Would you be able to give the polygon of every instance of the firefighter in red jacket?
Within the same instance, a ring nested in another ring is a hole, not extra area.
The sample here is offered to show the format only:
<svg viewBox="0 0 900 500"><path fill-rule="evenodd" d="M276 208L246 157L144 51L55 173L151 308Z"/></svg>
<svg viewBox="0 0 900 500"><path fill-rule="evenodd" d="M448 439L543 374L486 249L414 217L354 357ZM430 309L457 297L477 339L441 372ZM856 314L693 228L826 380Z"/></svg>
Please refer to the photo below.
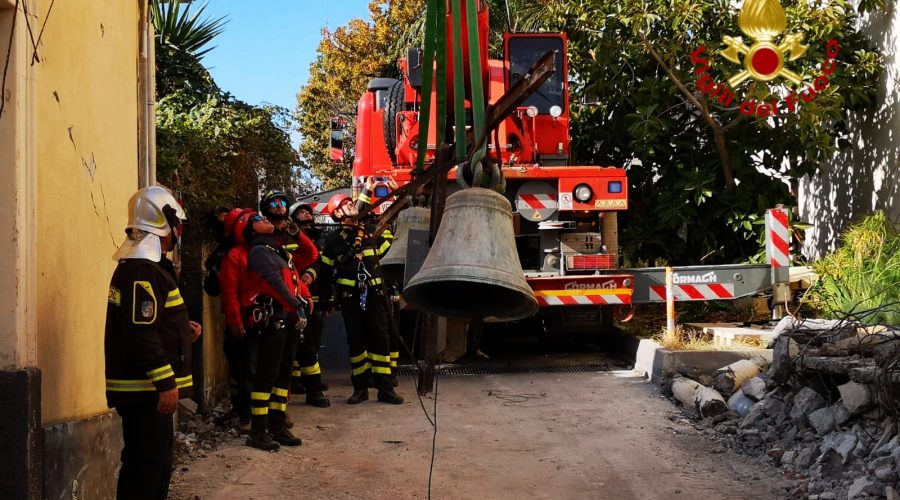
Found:
<svg viewBox="0 0 900 500"><path fill-rule="evenodd" d="M306 393L306 404L318 407L329 407L332 403L323 393L328 388L322 380L321 369L319 363L319 354L324 326L322 312L315 306L304 333L304 338L299 344L293 366L291 391L298 394ZM310 205L297 202L289 209L291 221L296 226L301 236L313 241L320 241L323 232L314 224L313 210ZM294 257L301 279L309 288L314 305L318 303L318 283L316 279L319 265L318 252L314 261L303 260L302 252L294 252ZM302 262L309 262L305 267Z"/></svg>
<svg viewBox="0 0 900 500"><path fill-rule="evenodd" d="M404 399L394 391L394 376L391 369L389 319L391 308L382 275L379 260L391 245L388 241L373 234L374 227L357 221L359 210L371 203L371 196L374 184L370 178L355 205L347 195L335 194L329 201L327 210L341 227L327 236L321 256L320 295L322 309L329 310L331 297L340 306L347 331L351 365L351 379L354 391L347 403L356 404L369 399L368 387L376 387L379 401L401 405Z"/></svg>
<svg viewBox="0 0 900 500"><path fill-rule="evenodd" d="M242 283L240 301L245 320L244 325L252 351L256 352L251 397L251 430L246 442L249 446L269 451L278 449L279 445L299 446L302 442L288 430L286 411L292 364L299 332L306 326L308 309L310 305L308 289L300 280L292 264L290 255L283 247L273 225L260 214L253 214L245 227L241 228L239 221L234 230L242 229L244 238L251 243L247 258L247 272Z"/></svg>
<svg viewBox="0 0 900 500"><path fill-rule="evenodd" d="M244 236L244 230L249 223L250 217L254 214L253 210L245 208L236 208L227 214L224 221L224 229L227 236L234 239L235 244L221 261L219 278L220 298L226 322L226 334L223 341L224 354L229 365L231 384L231 400L233 408L239 419L238 431L242 434L249 433L251 420L250 397L252 386L252 371L250 365L250 353L242 318L240 300L242 279L247 271L247 255L250 247Z"/></svg>
<svg viewBox="0 0 900 500"><path fill-rule="evenodd" d="M167 497L172 468L173 421L172 415L177 408L179 398L188 396L192 386L191 367L191 342L200 336L200 325L189 320L187 310L177 285L174 266L164 255L176 247L177 237L175 232L186 217L183 209L168 190L158 185L138 190L129 201L129 219L126 231L127 238L113 257L119 262L110 282L105 334L106 394L109 407L116 409L122 420L124 447L121 454L122 466L118 477L117 499L163 499Z"/></svg>

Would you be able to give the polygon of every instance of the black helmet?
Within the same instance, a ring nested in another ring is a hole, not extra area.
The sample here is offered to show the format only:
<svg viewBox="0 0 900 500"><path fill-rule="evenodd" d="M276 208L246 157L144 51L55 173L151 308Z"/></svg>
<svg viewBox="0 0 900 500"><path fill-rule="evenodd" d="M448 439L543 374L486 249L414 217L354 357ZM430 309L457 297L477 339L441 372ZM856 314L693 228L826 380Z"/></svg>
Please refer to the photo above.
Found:
<svg viewBox="0 0 900 500"><path fill-rule="evenodd" d="M315 215L315 212L310 204L301 202L297 202L290 206L288 212L289 216L293 218L296 212L301 209L305 209L311 214Z"/></svg>
<svg viewBox="0 0 900 500"><path fill-rule="evenodd" d="M264 194L260 201L260 205L259 206L260 212L267 216L273 213L270 205L270 203L280 198L284 203L286 210L290 204L290 198L284 193L277 190L270 190Z"/></svg>

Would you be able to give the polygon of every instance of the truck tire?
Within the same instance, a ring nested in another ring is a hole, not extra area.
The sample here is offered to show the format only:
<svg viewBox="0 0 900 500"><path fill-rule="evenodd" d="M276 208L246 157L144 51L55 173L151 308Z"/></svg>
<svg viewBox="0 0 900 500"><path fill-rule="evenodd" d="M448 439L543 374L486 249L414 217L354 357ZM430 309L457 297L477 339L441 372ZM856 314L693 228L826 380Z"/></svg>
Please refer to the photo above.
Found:
<svg viewBox="0 0 900 500"><path fill-rule="evenodd" d="M388 90L387 98L384 116L384 122L383 127L385 138L385 144L387 148L389 156L392 162L396 164L397 158L395 149L397 144L397 122L396 117L397 113L404 110L404 84L402 80L394 83Z"/></svg>

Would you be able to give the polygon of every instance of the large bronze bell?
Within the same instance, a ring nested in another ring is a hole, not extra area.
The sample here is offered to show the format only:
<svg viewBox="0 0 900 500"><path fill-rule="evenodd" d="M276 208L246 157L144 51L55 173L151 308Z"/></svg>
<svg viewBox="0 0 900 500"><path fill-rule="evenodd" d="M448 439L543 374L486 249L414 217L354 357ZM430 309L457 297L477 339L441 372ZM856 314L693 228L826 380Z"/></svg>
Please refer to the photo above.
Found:
<svg viewBox="0 0 900 500"><path fill-rule="evenodd" d="M409 233L410 229L417 229L428 230L430 223L430 210L422 207L411 207L401 211L398 215L395 223L394 238L391 246L387 253L383 256L380 262L384 277L390 281L397 282L402 282L404 275L404 269L406 261Z"/></svg>
<svg viewBox="0 0 900 500"><path fill-rule="evenodd" d="M537 301L523 274L515 245L510 203L501 195L494 191L482 188L466 188L447 197L444 215L438 233L420 270L409 282L403 292L405 300L420 309L439 316L461 319L489 318L494 321L509 321L532 316L538 309Z"/></svg>

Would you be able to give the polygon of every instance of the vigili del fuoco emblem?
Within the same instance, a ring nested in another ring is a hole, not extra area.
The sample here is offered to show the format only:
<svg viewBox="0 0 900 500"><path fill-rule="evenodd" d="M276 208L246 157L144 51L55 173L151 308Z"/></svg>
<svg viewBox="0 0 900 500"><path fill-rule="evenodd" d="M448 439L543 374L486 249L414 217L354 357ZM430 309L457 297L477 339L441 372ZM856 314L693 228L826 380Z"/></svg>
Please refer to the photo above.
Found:
<svg viewBox="0 0 900 500"><path fill-rule="evenodd" d="M780 76L799 86L802 82L801 76L785 67L785 61L795 61L807 51L808 46L802 44L804 34L800 33L792 33L784 36L780 43L776 44L776 38L786 30L786 14L778 0L746 0L740 11L738 22L740 30L755 42L750 46L746 45L741 37L724 36L723 41L727 47L719 52L723 58L740 65L742 56L745 69L728 79L728 84L734 88L748 78L763 82L772 80Z"/></svg>

